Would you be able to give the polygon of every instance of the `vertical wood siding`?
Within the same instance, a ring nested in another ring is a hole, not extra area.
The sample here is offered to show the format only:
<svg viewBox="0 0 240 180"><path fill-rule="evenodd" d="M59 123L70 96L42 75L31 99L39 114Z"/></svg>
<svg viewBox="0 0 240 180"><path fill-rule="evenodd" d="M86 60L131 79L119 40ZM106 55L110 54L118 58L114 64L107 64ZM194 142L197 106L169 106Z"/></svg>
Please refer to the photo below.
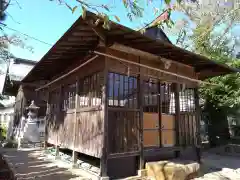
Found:
<svg viewBox="0 0 240 180"><path fill-rule="evenodd" d="M75 125L77 126L76 129L77 129L76 136L76 142L75 149L80 152L96 157L100 158L102 154L103 128L103 111L101 110L89 110L91 111L83 112L77 112L77 121Z"/></svg>
<svg viewBox="0 0 240 180"><path fill-rule="evenodd" d="M103 77L103 73L100 71L95 71L102 67L102 65L96 68L97 64L92 64L86 72L87 73L80 72L75 74L75 79L71 76L60 84L50 87L50 113L48 122L47 126L48 136L48 142L52 144L58 145L62 147L70 149L89 155L100 158L102 154L103 126L102 96ZM76 93L77 87L78 89L78 101L76 104ZM77 78L80 86L76 87ZM92 71L92 73L90 73L90 68Z"/></svg>

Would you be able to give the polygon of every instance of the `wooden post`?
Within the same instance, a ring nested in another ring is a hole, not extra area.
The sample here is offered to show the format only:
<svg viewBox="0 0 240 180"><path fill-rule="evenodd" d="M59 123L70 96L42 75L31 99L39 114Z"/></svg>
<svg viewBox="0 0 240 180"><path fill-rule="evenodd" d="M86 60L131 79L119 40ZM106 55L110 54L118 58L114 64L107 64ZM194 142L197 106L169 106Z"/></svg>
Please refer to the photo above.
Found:
<svg viewBox="0 0 240 180"><path fill-rule="evenodd" d="M57 112L57 117L61 115L61 110L62 96L62 89L63 89L62 85L60 85L59 90L60 91L59 94L57 101L58 101ZM58 141L59 131L57 135L56 151L55 159L59 159L60 158L59 155L60 145L58 144L59 142Z"/></svg>
<svg viewBox="0 0 240 180"><path fill-rule="evenodd" d="M144 168L144 153L143 155L144 151L143 138L143 97L144 99L143 90L144 86L143 85L143 79L141 73L141 67L139 67L139 71L140 73L138 77L138 100L139 116L139 149L140 153L139 164L139 170L145 169ZM141 60L139 56L139 63L141 63Z"/></svg>
<svg viewBox="0 0 240 180"><path fill-rule="evenodd" d="M176 146L179 146L179 129L180 113L180 102L179 98L180 84L176 83L175 82L174 92L175 90L174 94L175 100L175 116L176 114L175 119L175 134L176 142Z"/></svg>
<svg viewBox="0 0 240 180"><path fill-rule="evenodd" d="M180 101L179 96L180 88L180 84L176 83L173 85L175 85L174 90L175 106L175 142L176 140L175 145L176 146L178 147L179 145L179 136L180 136L179 132L179 128L180 114ZM180 155L180 151L175 151L175 156L177 159Z"/></svg>
<svg viewBox="0 0 240 180"><path fill-rule="evenodd" d="M107 58L105 58L105 64L103 76L104 76L104 83L102 91L102 107L104 124L103 133L103 141L102 156L100 160L100 176L105 178L108 177L107 174L107 168L108 150L108 101L109 103L108 96L108 65Z"/></svg>
<svg viewBox="0 0 240 180"><path fill-rule="evenodd" d="M200 115L201 111L199 103L199 93L197 88L194 88L194 93L195 109L195 113L196 129L196 146L195 144L197 159L200 164L201 162L201 151L200 153L201 145L200 129Z"/></svg>
<svg viewBox="0 0 240 180"><path fill-rule="evenodd" d="M75 97L75 105L74 120L73 140L73 144L72 159L72 167L76 167L77 161L77 153L75 149L76 144L77 128L79 126L76 126L77 122L77 112L79 101L79 80L77 76L76 78L76 88L75 92L76 90Z"/></svg>
<svg viewBox="0 0 240 180"><path fill-rule="evenodd" d="M49 103L50 99L50 94L48 88L47 90L47 103L45 120L44 124L45 122L44 127L44 148L46 151L47 147L48 134L47 130L48 132L48 128L47 127L50 116L50 107Z"/></svg>
<svg viewBox="0 0 240 180"><path fill-rule="evenodd" d="M158 109L159 121L159 147L163 146L162 145L162 100L161 87L161 83L159 79L158 84L158 103L157 101L158 105Z"/></svg>
<svg viewBox="0 0 240 180"><path fill-rule="evenodd" d="M55 157L56 161L58 159L60 159L59 153L60 149L59 145L55 145L56 152Z"/></svg>

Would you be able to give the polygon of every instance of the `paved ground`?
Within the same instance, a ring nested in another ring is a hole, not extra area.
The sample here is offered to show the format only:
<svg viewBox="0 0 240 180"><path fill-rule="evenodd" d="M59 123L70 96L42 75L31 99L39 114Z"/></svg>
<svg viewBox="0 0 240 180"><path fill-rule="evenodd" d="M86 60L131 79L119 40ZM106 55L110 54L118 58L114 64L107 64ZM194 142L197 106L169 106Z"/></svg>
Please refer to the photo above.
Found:
<svg viewBox="0 0 240 180"><path fill-rule="evenodd" d="M239 157L235 157L218 155L211 153L205 153L204 152L203 157L202 177L194 179L197 180L240 180L240 159Z"/></svg>
<svg viewBox="0 0 240 180"><path fill-rule="evenodd" d="M83 177L83 173L77 170L71 169L70 165L64 164L63 162L59 162L48 160L46 160L41 150L37 150L29 149L22 150L4 149L2 153L7 161L10 165L12 168L14 173L17 177L17 179L22 180L26 179L28 180L32 179L45 180L63 180L88 179L90 178L85 178ZM89 176L84 176L87 177Z"/></svg>

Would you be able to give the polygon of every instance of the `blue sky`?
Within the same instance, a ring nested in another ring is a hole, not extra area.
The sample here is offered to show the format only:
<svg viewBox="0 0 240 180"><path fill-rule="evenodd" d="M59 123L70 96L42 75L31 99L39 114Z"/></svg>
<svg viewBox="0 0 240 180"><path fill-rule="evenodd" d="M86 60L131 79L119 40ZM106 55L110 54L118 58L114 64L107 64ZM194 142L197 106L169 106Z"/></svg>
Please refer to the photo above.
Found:
<svg viewBox="0 0 240 180"><path fill-rule="evenodd" d="M8 8L7 12L12 16L9 16L4 23L9 27L29 35L53 45L74 22L81 14L81 8L77 9L74 14L64 5L58 5L57 0L49 1L51 0L18 0L21 8L16 4L14 4ZM144 14L143 18L136 19L131 22L126 15L126 11L123 5L122 0L99 0L98 3L101 4L108 4L111 8L111 14L117 15L121 21L120 23L126 26L130 27L134 29L142 27L145 23L149 22L154 19L153 10L154 7L163 8L163 5L160 0L156 0L152 3L146 6L146 0L141 0L143 4L142 6L145 7ZM24 58L37 61L41 59L44 54L52 47L48 45L34 40L30 38L26 38L25 45L33 47L33 53L28 50L18 47L10 46L10 50L15 56L20 58ZM175 12L176 13L172 13L172 20L178 20L184 18L183 14ZM15 32L10 30L5 29L9 35L19 35ZM75 0L66 0L73 8ZM176 39L174 36L169 36L170 40L174 43ZM96 0L87 0L91 3L96 4ZM234 29L234 32L239 32L239 27Z"/></svg>

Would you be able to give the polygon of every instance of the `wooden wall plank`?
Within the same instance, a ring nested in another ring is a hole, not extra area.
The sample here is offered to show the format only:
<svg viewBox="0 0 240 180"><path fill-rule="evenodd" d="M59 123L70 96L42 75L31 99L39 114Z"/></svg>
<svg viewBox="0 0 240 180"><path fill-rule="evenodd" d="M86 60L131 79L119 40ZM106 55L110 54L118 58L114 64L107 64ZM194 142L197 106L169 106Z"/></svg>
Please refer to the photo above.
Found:
<svg viewBox="0 0 240 180"><path fill-rule="evenodd" d="M102 154L103 140L104 132L104 128L103 111L93 111L89 112L83 112L77 113L77 117L76 130L77 128L76 137L76 148L75 146L76 151L92 156L99 158L101 158Z"/></svg>

